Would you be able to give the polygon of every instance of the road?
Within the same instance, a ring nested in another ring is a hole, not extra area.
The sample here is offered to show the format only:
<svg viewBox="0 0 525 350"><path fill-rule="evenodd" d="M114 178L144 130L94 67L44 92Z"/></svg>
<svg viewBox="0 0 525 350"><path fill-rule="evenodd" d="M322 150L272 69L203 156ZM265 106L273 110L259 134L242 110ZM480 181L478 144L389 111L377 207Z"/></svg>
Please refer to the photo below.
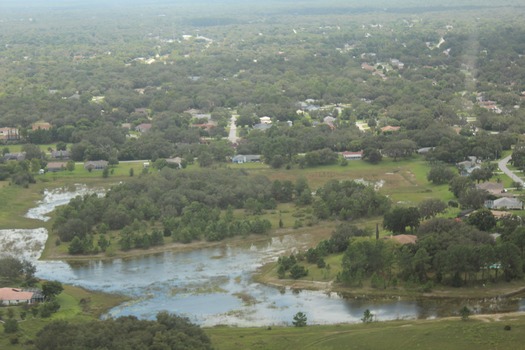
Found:
<svg viewBox="0 0 525 350"><path fill-rule="evenodd" d="M514 181L520 183L524 186L524 181L510 170L508 169L507 164L510 160L511 159L511 155L508 156L498 161L498 166L501 171L507 175Z"/></svg>
<svg viewBox="0 0 525 350"><path fill-rule="evenodd" d="M230 130L229 134L228 139L232 144L236 144L237 143L239 138L237 136L237 128L236 123L237 115L232 115L231 119L230 120Z"/></svg>

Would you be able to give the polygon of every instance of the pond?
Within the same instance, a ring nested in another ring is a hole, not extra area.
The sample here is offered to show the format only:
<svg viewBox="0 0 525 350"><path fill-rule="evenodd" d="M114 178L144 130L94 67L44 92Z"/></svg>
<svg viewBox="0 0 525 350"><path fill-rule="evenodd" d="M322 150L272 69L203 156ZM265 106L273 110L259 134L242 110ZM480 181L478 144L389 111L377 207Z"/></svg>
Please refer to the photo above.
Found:
<svg viewBox="0 0 525 350"><path fill-rule="evenodd" d="M22 254L36 263L38 277L75 285L94 290L119 293L130 296L132 300L109 311L108 316L134 315L141 318L153 319L158 311L165 310L186 316L193 322L206 326L220 325L261 326L290 324L295 313L301 311L307 314L309 324L327 324L359 322L365 309L370 309L378 320L433 318L454 315L462 306L467 305L477 312L501 312L525 310L524 302L518 298L507 299L471 300L452 299L440 300L433 299L405 300L395 298L374 300L366 297L358 298L345 298L335 293L269 287L252 281L252 276L260 266L291 250L307 247L312 238L306 234L297 234L269 238L263 242L231 245L180 252L167 252L126 259L103 260L69 263L58 261L36 261L40 255L48 235L45 229L30 230L0 230L0 241L3 253ZM37 213L43 217L68 198L73 198L78 192L58 191L47 193L44 198L31 213ZM15 244L8 240L16 235ZM80 192L88 190L81 187Z"/></svg>

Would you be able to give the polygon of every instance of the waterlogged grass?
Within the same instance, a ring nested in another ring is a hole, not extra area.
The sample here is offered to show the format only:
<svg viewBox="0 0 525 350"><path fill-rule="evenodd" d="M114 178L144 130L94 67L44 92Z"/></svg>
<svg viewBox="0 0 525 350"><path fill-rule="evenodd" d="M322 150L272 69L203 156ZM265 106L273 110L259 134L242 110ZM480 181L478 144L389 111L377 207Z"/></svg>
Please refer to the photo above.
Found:
<svg viewBox="0 0 525 350"><path fill-rule="evenodd" d="M466 350L471 349L479 350L488 349L521 349L525 340L525 316L521 315L502 316L498 321L488 318L481 320L470 319L462 322L459 317L443 320L374 322L367 324L342 325L294 327L246 328L233 328L219 327L205 329L215 348L219 350L224 349L232 350L241 349L270 349L274 350L303 349L313 349L317 350L330 349L450 349ZM511 331L504 330L505 325L511 326ZM306 316L309 312L305 310Z"/></svg>

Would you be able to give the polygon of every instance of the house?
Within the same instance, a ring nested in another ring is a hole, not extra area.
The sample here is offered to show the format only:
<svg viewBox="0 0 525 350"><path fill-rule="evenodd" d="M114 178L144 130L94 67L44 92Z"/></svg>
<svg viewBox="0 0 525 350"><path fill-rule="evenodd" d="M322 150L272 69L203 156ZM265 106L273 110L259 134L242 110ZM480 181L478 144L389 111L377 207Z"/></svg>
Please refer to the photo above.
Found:
<svg viewBox="0 0 525 350"><path fill-rule="evenodd" d="M69 159L70 155L70 152L66 150L59 150L57 151L52 151L51 153L51 157L54 159Z"/></svg>
<svg viewBox="0 0 525 350"><path fill-rule="evenodd" d="M490 182L483 182L485 183L476 184L476 189L484 190L488 192L490 194L496 196L501 196L501 194L505 192L505 191L504 187L502 183Z"/></svg>
<svg viewBox="0 0 525 350"><path fill-rule="evenodd" d="M19 131L17 128L7 127L3 127L5 128L0 128L0 141L6 141L19 140L20 138Z"/></svg>
<svg viewBox="0 0 525 350"><path fill-rule="evenodd" d="M469 155L468 160L461 162L457 163L457 167L459 168L460 174L462 176L470 176L473 170L482 168L481 167L481 160L477 159L478 158L474 156L470 156Z"/></svg>
<svg viewBox="0 0 525 350"><path fill-rule="evenodd" d="M84 168L89 171L92 170L101 170L105 169L108 165L109 164L108 161L102 160L99 160L95 161L88 161L84 163Z"/></svg>
<svg viewBox="0 0 525 350"><path fill-rule="evenodd" d="M6 153L3 157L5 161L12 160L16 161L20 161L25 160L26 153L24 152L20 152L16 153Z"/></svg>
<svg viewBox="0 0 525 350"><path fill-rule="evenodd" d="M232 162L235 163L239 164L253 162L260 162L261 160L261 156L259 155L237 155L232 158Z"/></svg>
<svg viewBox="0 0 525 350"><path fill-rule="evenodd" d="M31 129L34 131L39 130L49 130L53 127L52 126L50 123L42 121L38 121L40 122L36 122L31 125Z"/></svg>
<svg viewBox="0 0 525 350"><path fill-rule="evenodd" d="M202 123L200 124L193 124L190 126L198 128L208 131L209 131L217 126L213 123Z"/></svg>
<svg viewBox="0 0 525 350"><path fill-rule="evenodd" d="M182 167L182 158L180 157L176 157L174 158L170 158L166 159L166 162L169 167L173 167L181 169Z"/></svg>
<svg viewBox="0 0 525 350"><path fill-rule="evenodd" d="M398 126L391 126L390 125L380 128L381 132L386 133L396 132L400 130L400 127Z"/></svg>
<svg viewBox="0 0 525 350"><path fill-rule="evenodd" d="M271 118L267 116L264 116L260 118L260 123L263 124L270 124L272 123Z"/></svg>
<svg viewBox="0 0 525 350"><path fill-rule="evenodd" d="M336 120L337 119L331 116L325 116L327 117L323 118L323 123L331 127L332 128L334 128L334 123Z"/></svg>
<svg viewBox="0 0 525 350"><path fill-rule="evenodd" d="M15 288L11 288L0 288L0 300L3 305L15 305L23 303L32 304L35 302L42 301L42 297L40 293L29 291L24 291L21 289Z"/></svg>
<svg viewBox="0 0 525 350"><path fill-rule="evenodd" d="M363 151L360 151L356 152L342 152L342 155L344 159L349 160L361 160L363 155Z"/></svg>
<svg viewBox="0 0 525 350"><path fill-rule="evenodd" d="M516 210L522 210L523 208L523 202L520 200L516 198L507 197L503 197L495 200L488 200L485 202L485 206L490 209Z"/></svg>
<svg viewBox="0 0 525 350"><path fill-rule="evenodd" d="M265 131L271 128L272 126L271 124L267 124L259 123L261 124L257 124L253 125L253 129L263 131Z"/></svg>
<svg viewBox="0 0 525 350"><path fill-rule="evenodd" d="M433 150L435 148L433 147L424 147L417 150L418 155L419 154L426 154Z"/></svg>
<svg viewBox="0 0 525 350"><path fill-rule="evenodd" d="M152 124L148 123L144 123L137 125L135 128L135 130L142 133L146 132L150 130L152 126Z"/></svg>
<svg viewBox="0 0 525 350"><path fill-rule="evenodd" d="M67 163L65 162L49 162L47 165L47 171L50 172L56 172L65 170L66 168Z"/></svg>
<svg viewBox="0 0 525 350"><path fill-rule="evenodd" d="M398 235L388 236L387 239L389 239L393 240L402 245L411 244L415 244L417 241L417 236L413 235L402 234Z"/></svg>

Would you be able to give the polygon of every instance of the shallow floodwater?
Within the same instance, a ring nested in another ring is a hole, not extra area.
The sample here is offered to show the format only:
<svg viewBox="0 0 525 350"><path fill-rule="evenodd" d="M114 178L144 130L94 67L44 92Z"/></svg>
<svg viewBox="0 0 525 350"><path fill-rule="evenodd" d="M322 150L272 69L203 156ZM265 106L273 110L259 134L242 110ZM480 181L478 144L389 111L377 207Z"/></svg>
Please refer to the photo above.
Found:
<svg viewBox="0 0 525 350"><path fill-rule="evenodd" d="M127 259L117 259L110 261L95 260L72 264L59 261L36 261L40 255L47 236L45 229L30 230L0 230L0 253L21 255L36 262L38 277L81 286L89 289L120 293L132 297L132 301L123 304L111 310L107 316L134 315L141 318L153 319L158 311L165 310L189 317L191 321L202 325L211 326L221 324L243 326L258 326L290 324L295 313L301 311L306 313L310 324L328 324L360 321L364 311L369 308L378 320L413 318L433 318L453 315L465 304L477 312L497 312L525 310L525 305L520 299L462 300L455 299L439 300L422 299L416 300L354 298L345 298L335 293L326 293L318 291L297 291L270 287L253 282L251 276L262 265L289 251L306 247L312 238L307 234L299 234L270 238L266 241L253 244L228 245L185 252L168 252ZM58 205L64 204L79 192L52 191L46 193L44 198L28 215L39 215L43 218ZM88 193L87 189L80 187L80 192Z"/></svg>

